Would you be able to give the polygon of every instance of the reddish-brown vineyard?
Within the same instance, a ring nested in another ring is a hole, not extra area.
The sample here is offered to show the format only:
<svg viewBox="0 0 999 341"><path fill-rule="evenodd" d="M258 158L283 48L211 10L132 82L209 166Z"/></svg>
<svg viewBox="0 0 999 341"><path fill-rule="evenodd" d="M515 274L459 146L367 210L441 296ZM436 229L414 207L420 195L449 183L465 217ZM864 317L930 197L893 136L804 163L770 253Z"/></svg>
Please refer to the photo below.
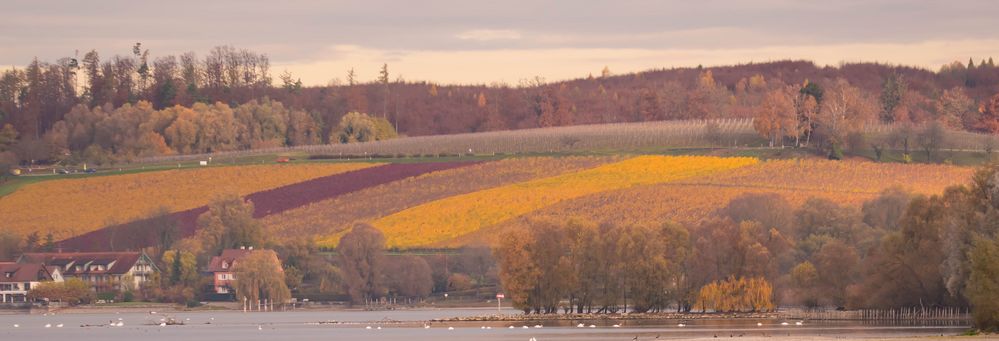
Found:
<svg viewBox="0 0 999 341"><path fill-rule="evenodd" d="M373 167L368 171L354 171L323 177L248 195L246 199L253 202L255 207L254 216L258 218L277 213L310 203L327 199L366 188L430 172L473 165L473 162L442 162L431 163L391 164ZM152 245L157 232L146 228L147 219L134 222L112 226L67 239L59 243L60 247L70 250L134 249ZM197 216L207 211L207 206L199 207L171 214L178 224L181 238L193 235L197 228L196 224Z"/></svg>

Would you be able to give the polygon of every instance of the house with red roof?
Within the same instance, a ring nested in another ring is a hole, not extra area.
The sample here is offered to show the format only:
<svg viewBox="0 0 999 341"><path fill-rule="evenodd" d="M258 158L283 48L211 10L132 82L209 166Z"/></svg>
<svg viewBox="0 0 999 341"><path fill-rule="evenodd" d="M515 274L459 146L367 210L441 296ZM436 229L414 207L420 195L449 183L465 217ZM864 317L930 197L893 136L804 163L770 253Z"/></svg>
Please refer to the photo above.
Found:
<svg viewBox="0 0 999 341"><path fill-rule="evenodd" d="M63 278L78 278L88 283L98 292L138 290L145 283L150 280L153 274L159 271L154 262L143 252L73 252L67 253L55 252L47 253L25 253L18 259L17 264L40 264L58 270Z"/></svg>
<svg viewBox="0 0 999 341"><path fill-rule="evenodd" d="M22 264L10 262L0 262L0 304L15 304L28 303L27 293L42 282L53 281L61 282L63 280L59 270L50 268L38 263L28 264Z"/></svg>
<svg viewBox="0 0 999 341"><path fill-rule="evenodd" d="M276 258L276 253L268 250L254 250L253 247L242 247L239 249L224 249L219 256L212 257L206 270L213 278L213 285L214 293L221 296L232 298L235 293L234 284L236 277L233 268L239 261L254 252L258 252L267 251Z"/></svg>

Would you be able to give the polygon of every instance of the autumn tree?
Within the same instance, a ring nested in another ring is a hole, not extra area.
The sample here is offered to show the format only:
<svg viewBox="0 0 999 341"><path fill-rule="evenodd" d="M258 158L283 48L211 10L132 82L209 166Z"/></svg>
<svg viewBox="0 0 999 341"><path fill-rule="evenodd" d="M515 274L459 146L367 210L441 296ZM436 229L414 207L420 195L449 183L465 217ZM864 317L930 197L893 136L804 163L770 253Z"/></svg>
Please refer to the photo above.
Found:
<svg viewBox="0 0 999 341"><path fill-rule="evenodd" d="M893 187L883 190L875 199L862 203L863 222L872 227L889 231L897 231L899 228L899 221L904 214L913 196L913 194L899 187Z"/></svg>
<svg viewBox="0 0 999 341"><path fill-rule="evenodd" d="M71 305L90 303L96 297L89 283L77 278L69 278L62 282L44 282L32 288L28 293L28 298L34 300L45 300L65 303Z"/></svg>
<svg viewBox="0 0 999 341"><path fill-rule="evenodd" d="M762 101L756 109L755 119L753 121L754 126L758 132L769 140L770 147L773 147L779 142L783 148L784 137L791 136L797 137L799 135L798 126L798 119L794 106L792 93L790 89L785 87L781 87L767 92Z"/></svg>
<svg viewBox="0 0 999 341"><path fill-rule="evenodd" d="M337 250L339 254L339 263L346 289L351 298L351 303L367 303L385 295L384 278L384 257L385 239L380 231L366 224L357 224L346 234L340 240Z"/></svg>
<svg viewBox="0 0 999 341"><path fill-rule="evenodd" d="M706 119L725 117L728 111L732 99L732 95L727 88L716 83L713 74L711 70L707 70L700 73L693 89L687 92L687 109L690 116L695 118Z"/></svg>
<svg viewBox="0 0 999 341"><path fill-rule="evenodd" d="M573 121L573 113L574 109L572 104L565 93L565 84L561 84L553 86L546 86L535 96L533 101L534 109L537 119L537 125L540 127L551 127L572 125Z"/></svg>
<svg viewBox="0 0 999 341"><path fill-rule="evenodd" d="M992 238L980 237L975 239L973 246L969 254L970 267L967 291L967 295L974 309L972 314L976 328L991 331L999 329L999 281L999 242Z"/></svg>
<svg viewBox="0 0 999 341"><path fill-rule="evenodd" d="M793 102L797 121L797 134L795 138L795 146L809 145L812 133L816 126L819 110L819 104L823 94L822 88L815 83L806 80L798 90ZM803 145L800 139L804 135L805 141Z"/></svg>
<svg viewBox="0 0 999 341"><path fill-rule="evenodd" d="M161 264L163 264L161 278L165 280L164 286L168 286L180 285L190 287L195 287L200 278L200 274L198 270L196 256L189 252L177 250L170 250L163 253Z"/></svg>
<svg viewBox="0 0 999 341"><path fill-rule="evenodd" d="M979 107L979 118L976 126L978 130L988 133L993 134L999 133L999 92L987 100L981 103Z"/></svg>
<svg viewBox="0 0 999 341"><path fill-rule="evenodd" d="M429 296L433 288L433 280L431 276L432 270L426 261L422 258L415 256L397 256L387 260L385 265L386 271L386 284L389 295L407 298L425 298Z"/></svg>
<svg viewBox="0 0 999 341"><path fill-rule="evenodd" d="M977 120L977 114L974 101L967 96L963 88L955 87L955 88L944 90L935 103L935 107L937 114L937 120L949 128L956 129L973 129Z"/></svg>
<svg viewBox="0 0 999 341"><path fill-rule="evenodd" d="M846 142L846 137L850 132L857 131L870 119L874 117L875 109L871 99L863 94L859 89L849 84L846 80L840 79L825 91L817 119L816 137L830 149L834 149L841 146Z"/></svg>
<svg viewBox="0 0 999 341"><path fill-rule="evenodd" d="M899 114L896 112L902 107L904 98L907 91L907 83L901 74L897 72L890 72L883 81L880 97L880 118L882 122L890 123L895 122Z"/></svg>
<svg viewBox="0 0 999 341"><path fill-rule="evenodd" d="M937 152L942 148L946 142L946 131L942 124L938 122L932 122L927 124L917 136L917 142L926 154L927 161L935 161L937 156Z"/></svg>
<svg viewBox="0 0 999 341"><path fill-rule="evenodd" d="M387 120L380 118L372 117L364 113L352 112L344 115L336 129L339 142L342 143L365 142L383 140L389 139L397 137L395 130Z"/></svg>
<svg viewBox="0 0 999 341"><path fill-rule="evenodd" d="M699 292L697 306L701 308L702 312L709 310L716 312L766 312L774 309L773 296L773 288L768 281L762 278L738 278L732 277L722 281L716 281L702 287Z"/></svg>
<svg viewBox="0 0 999 341"><path fill-rule="evenodd" d="M291 298L290 291L285 282L285 275L275 252L271 250L255 250L234 265L233 270L235 278L235 288L237 297L241 297L250 302L256 302L261 299L278 304L283 304Z"/></svg>
<svg viewBox="0 0 999 341"><path fill-rule="evenodd" d="M721 214L728 217L733 221L737 222L748 221L755 221L767 228L775 228L780 231L788 232L792 223L794 210L784 197L776 193L746 193L738 196L729 201L727 205L719 210Z"/></svg>
<svg viewBox="0 0 999 341"><path fill-rule="evenodd" d="M224 249L230 249L248 246L263 246L266 240L264 233L259 221L253 218L254 206L252 202L246 201L235 195L226 195L218 198L208 205L208 211L200 215L197 220L199 228L197 236L203 243L204 251L210 254L218 254Z"/></svg>

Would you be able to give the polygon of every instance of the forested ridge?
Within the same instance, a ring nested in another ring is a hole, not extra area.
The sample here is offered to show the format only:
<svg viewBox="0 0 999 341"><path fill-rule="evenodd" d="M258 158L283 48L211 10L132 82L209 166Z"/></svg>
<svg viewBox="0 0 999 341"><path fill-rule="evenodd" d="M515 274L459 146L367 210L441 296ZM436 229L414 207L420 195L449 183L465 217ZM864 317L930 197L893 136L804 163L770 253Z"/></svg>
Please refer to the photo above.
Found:
<svg viewBox="0 0 999 341"><path fill-rule="evenodd" d="M999 72L991 58L946 64L936 71L912 67L872 63L851 63L822 67L808 61L779 61L715 67L657 69L619 75L609 68L579 79L549 82L540 77L522 80L519 84L453 85L407 80L392 73L391 65L384 64L377 79L358 79L349 64L342 75L331 74L329 85L305 87L292 73L274 71L266 54L221 45L204 54L156 55L137 43L129 54L108 56L92 51L54 61L32 60L25 68L5 70L0 77L0 126L11 124L0 131L0 152L19 161L61 159L68 153L82 159L120 158L376 139L397 133L410 136L444 134L583 124L679 119L756 118L758 130L775 144L809 142L812 133L845 141L847 132L822 130L842 130L867 122L918 124L937 122L950 128L993 133L999 130ZM350 112L366 113L359 134L344 137L343 117Z"/></svg>

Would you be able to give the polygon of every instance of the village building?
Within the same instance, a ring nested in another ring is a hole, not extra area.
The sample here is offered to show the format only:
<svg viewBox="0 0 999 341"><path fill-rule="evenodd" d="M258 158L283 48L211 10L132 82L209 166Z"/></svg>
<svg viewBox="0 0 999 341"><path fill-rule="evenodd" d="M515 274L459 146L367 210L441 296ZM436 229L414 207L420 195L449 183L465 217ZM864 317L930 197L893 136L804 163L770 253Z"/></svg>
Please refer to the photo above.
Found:
<svg viewBox="0 0 999 341"><path fill-rule="evenodd" d="M206 270L206 272L211 274L213 278L213 292L218 296L227 299L232 299L236 293L234 288L236 277L233 268L239 261L254 252L260 252L265 250L254 250L253 247L242 247L239 249L224 249L219 256L212 257ZM270 254L277 256L274 252L270 252Z"/></svg>
<svg viewBox="0 0 999 341"><path fill-rule="evenodd" d="M53 253L25 253L18 259L17 263L24 264L38 263L58 270L63 278L75 278L88 282L96 292L123 291L139 290L145 282L151 281L152 275L159 271L150 257L143 252L73 252L69 253L55 252Z"/></svg>
<svg viewBox="0 0 999 341"><path fill-rule="evenodd" d="M50 268L38 263L28 264L22 264L10 262L0 262L0 304L20 304L29 303L27 296L28 292L43 282L52 281L61 282L63 279L58 268Z"/></svg>

